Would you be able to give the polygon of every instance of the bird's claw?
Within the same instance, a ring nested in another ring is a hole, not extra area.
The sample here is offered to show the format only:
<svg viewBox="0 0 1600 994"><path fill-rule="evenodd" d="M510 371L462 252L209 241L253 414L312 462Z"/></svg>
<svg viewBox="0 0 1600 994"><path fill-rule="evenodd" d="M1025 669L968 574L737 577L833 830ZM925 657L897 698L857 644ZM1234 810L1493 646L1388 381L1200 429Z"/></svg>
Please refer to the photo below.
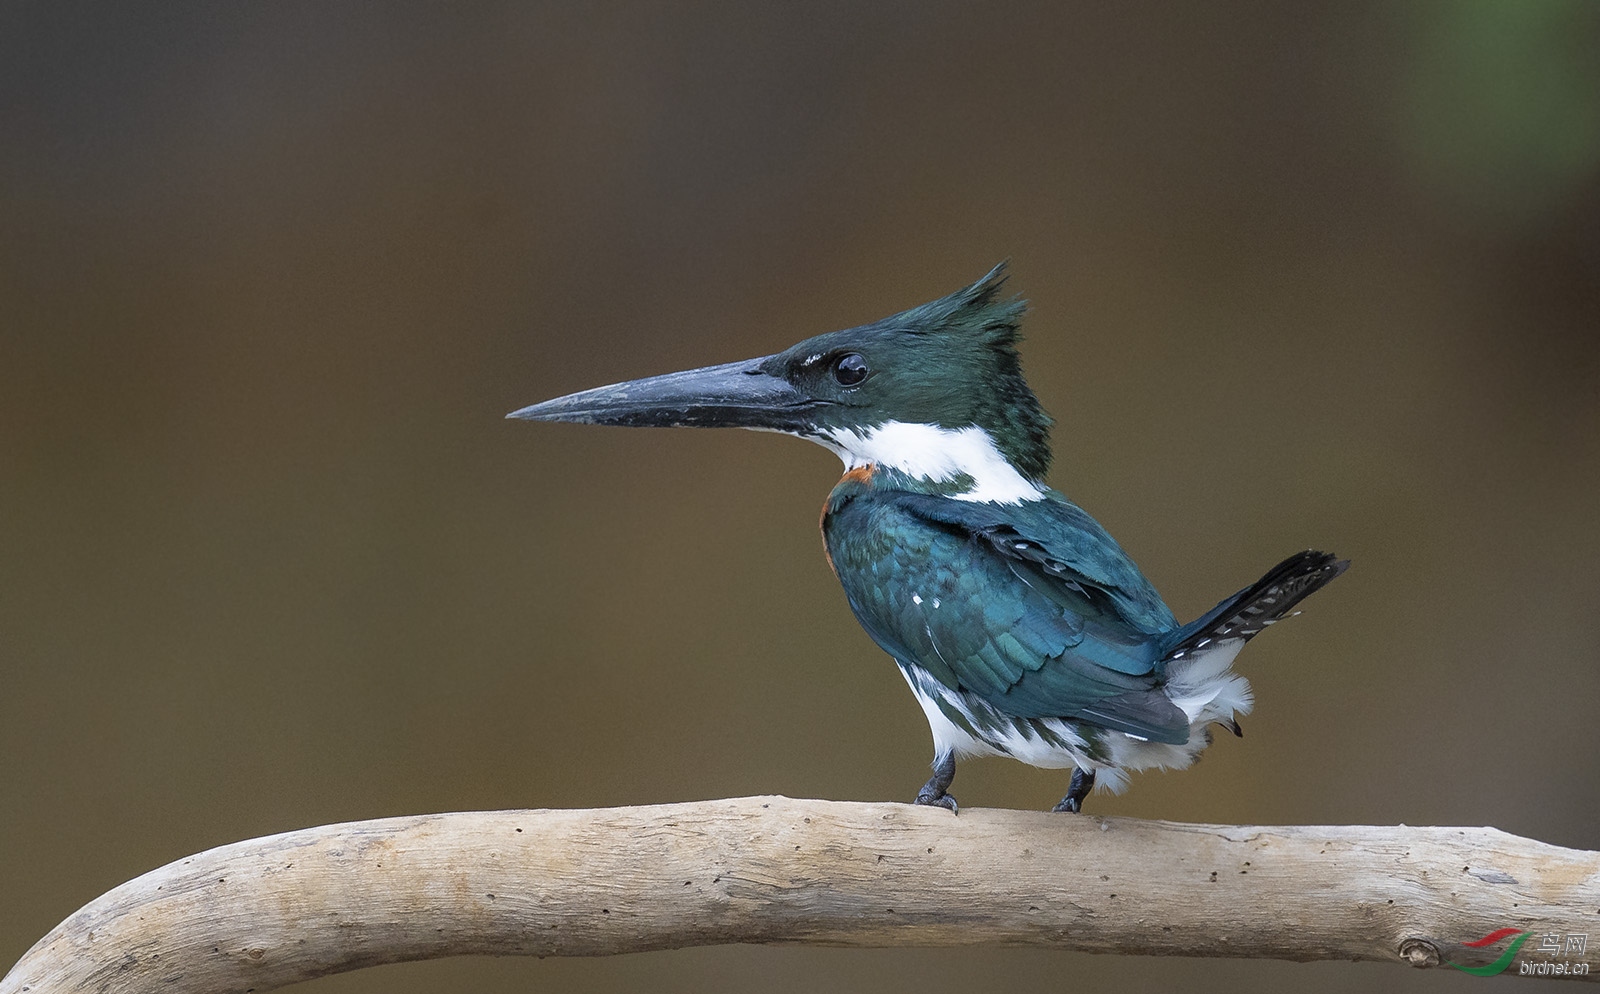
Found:
<svg viewBox="0 0 1600 994"><path fill-rule="evenodd" d="M920 805L944 807L954 813L958 813L957 801L947 791L955 775L955 761L952 753L946 752L937 755L933 767L933 775L921 788L916 796L914 804Z"/></svg>
<svg viewBox="0 0 1600 994"><path fill-rule="evenodd" d="M1095 783L1095 773L1091 770L1075 769L1068 793L1052 808L1052 812L1061 812L1080 813L1082 802L1091 791Z"/></svg>

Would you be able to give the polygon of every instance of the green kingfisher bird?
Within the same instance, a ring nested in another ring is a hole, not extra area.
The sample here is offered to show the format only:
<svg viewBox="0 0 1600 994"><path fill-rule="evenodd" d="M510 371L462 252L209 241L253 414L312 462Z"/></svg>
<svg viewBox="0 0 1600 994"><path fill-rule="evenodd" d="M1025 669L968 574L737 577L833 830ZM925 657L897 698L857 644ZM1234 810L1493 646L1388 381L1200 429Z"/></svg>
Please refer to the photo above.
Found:
<svg viewBox="0 0 1600 994"><path fill-rule="evenodd" d="M1349 562L1318 550L1296 553L1188 625L1180 623L1133 561L1091 516L1044 482L1051 456L1048 435L1052 422L1025 381L1017 348L1024 300L1003 296L1004 263L979 281L953 294L867 325L811 337L777 354L593 388L520 409L508 418L626 426L736 427L794 435L820 444L842 458L845 472L822 506L821 526L826 554L855 616L874 642L892 657L928 719L934 744L933 773L914 801L958 810L950 791L958 756L1007 756L1042 768L1073 769L1069 790L1053 810L1077 812L1095 784L1119 791L1131 769L1188 767L1211 739L1212 724L1241 735L1236 717L1252 708L1251 687L1230 668L1243 644L1345 570Z"/></svg>

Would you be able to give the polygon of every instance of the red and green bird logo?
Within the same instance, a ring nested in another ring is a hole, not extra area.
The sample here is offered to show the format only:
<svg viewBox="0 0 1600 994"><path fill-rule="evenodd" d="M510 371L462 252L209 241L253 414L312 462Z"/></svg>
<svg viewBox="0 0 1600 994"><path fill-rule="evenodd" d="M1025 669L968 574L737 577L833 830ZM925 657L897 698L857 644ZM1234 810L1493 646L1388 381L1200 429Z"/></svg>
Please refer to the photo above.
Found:
<svg viewBox="0 0 1600 994"><path fill-rule="evenodd" d="M1490 946L1510 936L1516 936L1500 957L1490 964L1482 966L1463 966L1446 960L1446 965L1466 973L1484 977L1498 975L1507 969L1530 934L1524 930L1506 927L1494 931L1479 939L1461 944L1471 948L1482 948Z"/></svg>

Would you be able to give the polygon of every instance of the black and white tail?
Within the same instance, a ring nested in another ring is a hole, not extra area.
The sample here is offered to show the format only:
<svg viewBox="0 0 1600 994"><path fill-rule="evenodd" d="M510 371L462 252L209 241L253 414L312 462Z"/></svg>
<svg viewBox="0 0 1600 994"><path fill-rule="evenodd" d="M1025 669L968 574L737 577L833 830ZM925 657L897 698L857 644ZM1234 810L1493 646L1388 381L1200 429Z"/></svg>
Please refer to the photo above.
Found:
<svg viewBox="0 0 1600 994"><path fill-rule="evenodd" d="M1266 573L1259 581L1223 601L1205 615L1179 630L1179 639L1163 657L1170 660L1181 659L1216 643L1233 640L1247 640L1290 613L1299 602L1343 573L1350 563L1331 554L1313 550L1308 550L1289 557Z"/></svg>

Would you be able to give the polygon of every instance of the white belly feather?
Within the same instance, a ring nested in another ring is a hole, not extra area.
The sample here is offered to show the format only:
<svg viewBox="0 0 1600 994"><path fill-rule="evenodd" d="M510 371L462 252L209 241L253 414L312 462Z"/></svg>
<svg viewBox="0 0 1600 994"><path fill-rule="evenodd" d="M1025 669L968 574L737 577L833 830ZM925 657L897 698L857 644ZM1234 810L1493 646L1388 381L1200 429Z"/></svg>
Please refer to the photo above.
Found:
<svg viewBox="0 0 1600 994"><path fill-rule="evenodd" d="M1007 716L976 695L948 689L918 665L901 663L900 669L926 715L933 736L936 755L1010 757L1040 768L1079 768L1096 774L1096 785L1115 792L1126 786L1126 771L1159 768L1182 769L1189 766L1210 741L1208 726L1249 712L1253 702L1248 681L1229 669L1244 641L1231 639L1184 659L1169 662L1164 693L1190 718L1189 741L1179 745L1152 742L1128 733L1112 731L1064 718L1018 719ZM959 714L974 731L959 726L946 712L947 707Z"/></svg>

